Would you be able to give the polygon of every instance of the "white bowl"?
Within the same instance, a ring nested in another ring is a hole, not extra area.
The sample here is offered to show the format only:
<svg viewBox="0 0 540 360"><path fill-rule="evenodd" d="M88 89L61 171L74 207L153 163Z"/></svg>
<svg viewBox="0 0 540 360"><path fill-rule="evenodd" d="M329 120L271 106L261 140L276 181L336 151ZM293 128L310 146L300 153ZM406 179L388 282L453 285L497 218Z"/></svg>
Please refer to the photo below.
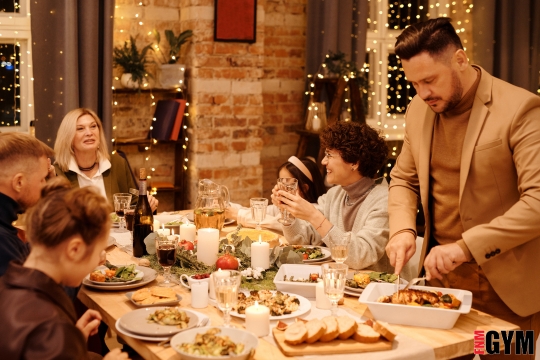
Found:
<svg viewBox="0 0 540 360"><path fill-rule="evenodd" d="M466 314L470 312L472 301L472 293L466 290L423 286L411 286L412 289L431 291L439 291L444 294L453 294L456 298L462 302L460 308L456 310L452 309L447 309L386 303L377 302L378 297L392 295L395 291L395 284L381 283L370 283L364 290L359 298L359 302L366 304L375 319L385 321L389 323L441 329L451 329L461 314Z"/></svg>
<svg viewBox="0 0 540 360"><path fill-rule="evenodd" d="M320 266L313 265L291 264L283 264L279 269L279 270L274 278L274 282L278 291L289 292L308 298L316 298L316 282L307 282L283 281L285 275L289 279L292 275L296 279L308 279L311 273L316 273L322 276L322 271Z"/></svg>
<svg viewBox="0 0 540 360"><path fill-rule="evenodd" d="M244 351L238 355L216 356L202 356L185 353L179 349L179 345L186 343L194 343L197 334L203 334L213 327L202 327L200 328L195 328L183 331L172 337L170 343L172 348L180 354L182 359L191 360L209 359L216 360L244 360L248 359L252 349L256 349L258 345L258 338L253 333L243 330L235 328L218 327L222 331L216 335L219 336L228 336L232 342L245 344Z"/></svg>

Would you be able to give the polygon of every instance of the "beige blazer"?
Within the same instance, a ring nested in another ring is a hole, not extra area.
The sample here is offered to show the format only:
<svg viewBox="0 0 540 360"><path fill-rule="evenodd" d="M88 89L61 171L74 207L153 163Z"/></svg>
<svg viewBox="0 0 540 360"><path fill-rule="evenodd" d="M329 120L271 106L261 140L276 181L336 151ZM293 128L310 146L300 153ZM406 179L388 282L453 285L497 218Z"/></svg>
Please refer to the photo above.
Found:
<svg viewBox="0 0 540 360"><path fill-rule="evenodd" d="M475 97L463 146L461 162L459 201L459 209L464 232L463 239L477 262L482 268L494 289L506 304L518 315L526 316L540 311L540 97L496 78L480 68L481 78ZM402 151L391 174L389 197L389 207L390 235L407 228L415 229L417 202L421 201L426 220L426 239L428 239L431 219L428 207L430 152L435 114L417 95L411 102L406 115L406 132ZM421 270L426 254L428 241L424 241L419 266Z"/></svg>

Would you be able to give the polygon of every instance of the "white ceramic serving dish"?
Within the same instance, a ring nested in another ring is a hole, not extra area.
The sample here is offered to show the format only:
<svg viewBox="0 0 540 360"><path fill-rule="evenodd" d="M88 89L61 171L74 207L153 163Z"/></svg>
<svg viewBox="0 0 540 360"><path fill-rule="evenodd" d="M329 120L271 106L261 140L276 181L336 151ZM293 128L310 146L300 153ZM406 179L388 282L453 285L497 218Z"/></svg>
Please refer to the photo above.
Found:
<svg viewBox="0 0 540 360"><path fill-rule="evenodd" d="M378 297L392 295L395 291L395 284L383 283L370 283L364 290L359 298L359 302L366 304L375 319L385 321L389 323L432 328L449 329L453 327L460 315L469 313L472 305L472 293L466 290L423 286L411 286L412 289L431 291L439 291L445 294L452 294L463 303L458 310L418 306L384 303L377 302Z"/></svg>
<svg viewBox="0 0 540 360"><path fill-rule="evenodd" d="M185 353L179 349L179 346L184 343L193 343L197 334L205 334L211 327L202 327L200 328L195 328L184 331L173 336L170 342L172 348L180 354L183 360L202 360L200 359L209 360L209 359L216 360L247 360L251 353L251 351L256 349L258 345L258 338L252 333L241 329L220 327L221 332L217 336L228 336L230 340L236 343L242 343L245 347L242 353L237 355L217 356L202 356Z"/></svg>
<svg viewBox="0 0 540 360"><path fill-rule="evenodd" d="M279 270L274 278L274 282L277 290L296 294L308 298L314 299L316 296L316 283L310 282L283 281L285 275L289 279L292 275L296 279L308 279L311 273L316 273L322 276L322 271L320 266L313 265L293 264L283 264L279 269Z"/></svg>

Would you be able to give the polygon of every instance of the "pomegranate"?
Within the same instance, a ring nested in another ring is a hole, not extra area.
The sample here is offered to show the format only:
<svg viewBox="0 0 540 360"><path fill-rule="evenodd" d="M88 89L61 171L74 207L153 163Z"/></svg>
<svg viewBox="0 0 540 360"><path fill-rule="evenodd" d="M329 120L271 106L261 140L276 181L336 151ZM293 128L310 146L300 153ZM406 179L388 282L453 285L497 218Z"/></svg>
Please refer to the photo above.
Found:
<svg viewBox="0 0 540 360"><path fill-rule="evenodd" d="M187 251L195 249L194 248L194 244L191 242L185 239L183 239L178 242L178 246L183 248L183 249Z"/></svg>
<svg viewBox="0 0 540 360"><path fill-rule="evenodd" d="M229 270L237 270L239 266L239 263L237 259L232 255L228 252L226 252L223 256L219 257L216 263L216 268L224 270L226 269Z"/></svg>

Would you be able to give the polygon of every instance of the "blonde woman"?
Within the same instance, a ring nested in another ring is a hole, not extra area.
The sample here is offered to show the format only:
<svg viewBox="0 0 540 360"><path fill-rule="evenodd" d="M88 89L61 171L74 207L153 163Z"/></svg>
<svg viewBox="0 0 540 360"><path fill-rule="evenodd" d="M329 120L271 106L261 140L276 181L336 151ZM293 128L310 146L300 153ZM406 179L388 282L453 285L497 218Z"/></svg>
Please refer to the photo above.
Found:
<svg viewBox="0 0 540 360"><path fill-rule="evenodd" d="M74 187L96 186L112 205L114 193L128 193L130 188L139 188L134 182L126 161L120 156L116 154L110 155L100 119L91 109L79 108L69 112L64 118L59 128L54 148L56 155L55 168L57 175L66 177ZM152 210L157 210L158 200L149 195L149 200Z"/></svg>

